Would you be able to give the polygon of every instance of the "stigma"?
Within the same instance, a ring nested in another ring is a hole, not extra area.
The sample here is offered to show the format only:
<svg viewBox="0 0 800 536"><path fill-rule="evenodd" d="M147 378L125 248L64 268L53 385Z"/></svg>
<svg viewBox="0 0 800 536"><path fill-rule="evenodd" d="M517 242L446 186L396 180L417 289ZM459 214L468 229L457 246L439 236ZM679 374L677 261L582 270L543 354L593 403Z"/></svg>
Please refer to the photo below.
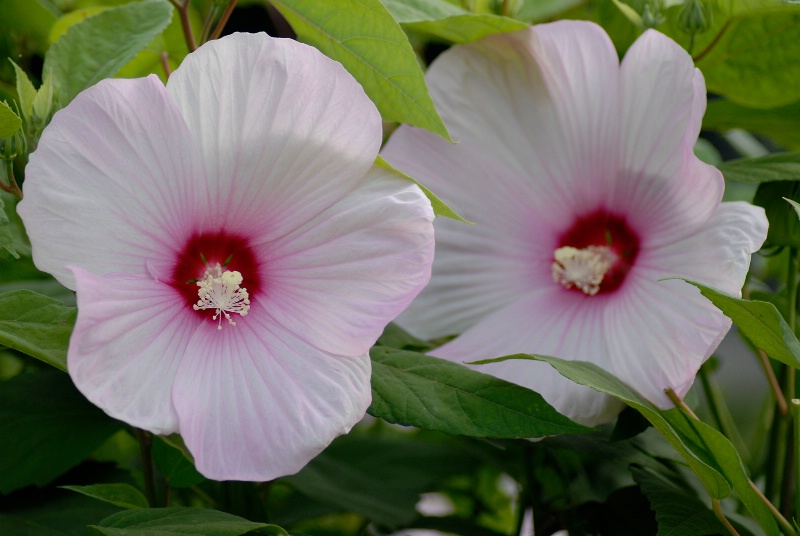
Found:
<svg viewBox="0 0 800 536"><path fill-rule="evenodd" d="M222 318L224 317L230 325L235 326L236 322L232 319L231 314L236 313L242 316L246 316L250 308L250 302L247 290L241 286L243 278L239 271L224 271L218 262L214 267L207 268L203 277L197 281L199 301L193 305L193 310L214 310L213 320L218 320L217 330L222 330Z"/></svg>
<svg viewBox="0 0 800 536"><path fill-rule="evenodd" d="M598 293L604 277L617 260L617 256L610 247L593 245L583 248L578 248L567 246L556 249L554 253L554 261L552 265L552 276L553 280L568 289L575 287L579 289L587 295L593 296Z"/></svg>

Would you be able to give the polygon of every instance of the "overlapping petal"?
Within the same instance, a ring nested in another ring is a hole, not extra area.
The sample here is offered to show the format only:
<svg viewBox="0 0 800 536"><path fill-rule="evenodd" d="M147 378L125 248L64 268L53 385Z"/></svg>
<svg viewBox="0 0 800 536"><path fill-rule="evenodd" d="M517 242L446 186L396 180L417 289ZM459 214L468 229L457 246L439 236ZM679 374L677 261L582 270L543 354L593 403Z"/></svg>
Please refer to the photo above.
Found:
<svg viewBox="0 0 800 536"><path fill-rule="evenodd" d="M156 272L168 265L177 247L192 232L192 227L208 210L208 190L198 150L186 125L158 78L152 76L145 79L104 81L78 95L68 107L58 112L43 134L26 170L25 197L17 208L29 235L34 237L33 257L38 267L52 274L68 287L75 289L74 276L65 266L75 265L99 274L117 272L144 276L148 272L143 259L148 259Z"/></svg>
<svg viewBox="0 0 800 536"><path fill-rule="evenodd" d="M198 470L210 478L265 481L296 472L328 445L333 438L346 432L362 418L371 400L369 355L341 356L320 351L298 336L271 322L265 311L255 304L249 318L222 336L211 330L198 331L187 347L186 356L177 372L173 400L179 417L181 434L194 457Z"/></svg>
<svg viewBox="0 0 800 536"><path fill-rule="evenodd" d="M380 115L359 84L338 64L321 55L316 49L287 39L266 39L264 34L235 34L225 39L205 45L189 56L170 77L167 90L181 111L202 152L202 160L212 181L215 207L210 216L216 224L236 233L257 227L272 238L277 238L303 224L343 197L354 188L370 168L379 149L382 132Z"/></svg>

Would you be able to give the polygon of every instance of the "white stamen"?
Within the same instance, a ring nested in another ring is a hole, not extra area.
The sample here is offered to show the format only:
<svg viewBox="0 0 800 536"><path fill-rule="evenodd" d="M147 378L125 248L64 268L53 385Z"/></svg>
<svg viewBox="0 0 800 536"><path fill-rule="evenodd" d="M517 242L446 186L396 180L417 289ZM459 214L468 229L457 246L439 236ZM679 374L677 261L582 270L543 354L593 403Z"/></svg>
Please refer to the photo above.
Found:
<svg viewBox="0 0 800 536"><path fill-rule="evenodd" d="M593 296L597 294L604 277L616 260L616 255L608 246L590 246L580 249L568 246L564 246L557 249L554 253L554 261L552 265L552 274L553 280L567 288L576 287L588 295Z"/></svg>
<svg viewBox="0 0 800 536"><path fill-rule="evenodd" d="M229 324L235 326L236 322L231 319L231 313L237 313L245 317L250 309L250 302L247 290L241 287L243 278L239 271L224 271L218 262L215 267L207 269L203 278L197 281L199 301L193 306L194 310L214 309L215 313L212 320L218 320L218 330L222 329L221 322L223 315Z"/></svg>

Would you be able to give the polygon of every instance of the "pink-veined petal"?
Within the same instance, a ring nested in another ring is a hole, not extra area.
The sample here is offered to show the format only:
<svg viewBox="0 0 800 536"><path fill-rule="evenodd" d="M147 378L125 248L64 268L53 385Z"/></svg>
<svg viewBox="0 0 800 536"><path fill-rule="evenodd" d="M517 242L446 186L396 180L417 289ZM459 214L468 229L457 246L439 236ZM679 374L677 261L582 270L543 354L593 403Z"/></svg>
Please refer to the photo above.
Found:
<svg viewBox="0 0 800 536"><path fill-rule="evenodd" d="M207 190L197 148L181 116L157 76L133 80L105 80L78 95L67 107L57 113L43 134L26 170L23 199L18 208L32 242L34 260L39 268L52 274L69 288L75 288L74 276L65 266L75 265L99 274L117 272L146 276L145 258L158 271L164 270L177 249L208 207Z"/></svg>
<svg viewBox="0 0 800 536"><path fill-rule="evenodd" d="M333 354L360 355L368 351L387 323L403 311L429 280L434 247L431 204L417 186L375 166L356 190L305 225L275 242L263 246L270 250L265 277L269 285L264 302L271 315L286 328L322 350Z"/></svg>
<svg viewBox="0 0 800 536"><path fill-rule="evenodd" d="M257 227L275 239L308 221L341 198L361 180L372 164L380 146L382 131L380 115L361 87L343 67L311 47L288 39L274 39L262 34L234 34L223 39L207 43L190 55L170 77L167 87L201 148L207 174L213 181L219 224L231 232L244 232Z"/></svg>
<svg viewBox="0 0 800 536"><path fill-rule="evenodd" d="M606 345L604 319L605 304L611 297L590 297L555 286L551 286L489 315L457 338L429 353L456 362L468 362L518 353L531 353L590 362L607 369L612 358ZM556 410L578 422L589 425L607 422L621 410L623 405L611 397L566 379L545 363L522 360L510 360L498 363L471 366L477 370L529 388L541 394Z"/></svg>
<svg viewBox="0 0 800 536"><path fill-rule="evenodd" d="M183 438L194 457L198 471L212 479L266 481L297 472L337 436L345 433L362 418L371 400L370 380L371 366L368 355L340 356L323 352L273 322L261 307L254 305L249 316L234 326L225 326L221 333L213 329L199 331L187 349L186 357L178 371L173 392Z"/></svg>
<svg viewBox="0 0 800 536"><path fill-rule="evenodd" d="M112 416L135 426L160 434L178 432L178 422L171 398L172 384L183 354L199 323L194 312L186 308L182 298L164 284L148 278L111 275L99 276L79 268L72 268L77 284L78 318L70 340L68 355L68 370L78 389L91 401Z"/></svg>
<svg viewBox="0 0 800 536"><path fill-rule="evenodd" d="M655 247L689 235L707 220L719 204L725 186L721 174L716 168L701 162L693 153L693 146L696 141L705 108L705 87L702 75L693 65L691 58L680 46L662 34L652 30L646 32L631 46L621 65L622 121L620 171L608 204L611 210L627 214L628 223L647 239L648 245Z"/></svg>

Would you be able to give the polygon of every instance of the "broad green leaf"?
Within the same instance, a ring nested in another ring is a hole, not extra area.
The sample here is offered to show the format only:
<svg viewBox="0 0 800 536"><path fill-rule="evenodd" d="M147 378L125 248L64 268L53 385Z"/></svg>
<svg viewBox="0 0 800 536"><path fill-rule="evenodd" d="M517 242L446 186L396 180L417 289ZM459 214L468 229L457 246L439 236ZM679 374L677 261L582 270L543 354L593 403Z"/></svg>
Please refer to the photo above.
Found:
<svg viewBox="0 0 800 536"><path fill-rule="evenodd" d="M181 451L165 441L162 437L158 437L153 444L153 457L157 467L167 481L171 488L175 488L190 487L205 481L205 477L198 472L192 463Z"/></svg>
<svg viewBox="0 0 800 536"><path fill-rule="evenodd" d="M14 61L9 58L14 68L16 77L16 88L19 100L20 111L25 119L29 121L31 117L33 107L33 103L37 95L37 91L29 79L27 75Z"/></svg>
<svg viewBox="0 0 800 536"><path fill-rule="evenodd" d="M443 122L435 108L425 83L422 70L404 32L379 0L329 0L322 2L315 0L276 0L272 3L290 23L300 39L314 46L331 58L340 62L359 81L382 115L385 120L405 123L424 128L452 141Z"/></svg>
<svg viewBox="0 0 800 536"><path fill-rule="evenodd" d="M103 79L114 75L148 45L150 41L164 30L172 18L173 8L166 0L145 0L126 4L100 12L70 27L50 48L45 57L44 72L51 71L60 106L64 106L80 92Z"/></svg>
<svg viewBox="0 0 800 536"><path fill-rule="evenodd" d="M723 131L735 128L740 128L766 136L772 137L775 141L791 150L800 150L800 102L781 107L766 109L759 109L742 106L725 99L710 100L703 121L703 129Z"/></svg>
<svg viewBox="0 0 800 536"><path fill-rule="evenodd" d="M50 27L55 23L59 15L57 10L49 9L37 0L3 0L0 4L0 28L3 28L3 33L9 33L8 29L13 29L15 33L26 35L25 44L26 48L30 47L34 52L44 52Z"/></svg>
<svg viewBox="0 0 800 536"><path fill-rule="evenodd" d="M730 484L717 468L712 467L702 460L684 444L680 437L663 415L654 405L617 378L594 364L580 361L569 361L548 356L518 354L494 359L478 361L476 364L496 362L512 359L525 359L547 362L563 376L575 382L615 397L642 413L667 440L697 475L711 496L720 499L727 497L732 491Z"/></svg>
<svg viewBox="0 0 800 536"><path fill-rule="evenodd" d="M436 215L450 218L465 223L471 223L464 219L438 198L436 195L415 179L404 173L393 166L379 155L376 159L375 164L380 167L386 169L399 176L416 184L423 192L430 201Z"/></svg>
<svg viewBox="0 0 800 536"><path fill-rule="evenodd" d="M753 198L753 204L764 208L769 224L765 247L787 246L796 248L800 246L800 223L795 212L783 199L789 199L800 200L800 181L776 181L774 182L763 182L758 185Z"/></svg>
<svg viewBox="0 0 800 536"><path fill-rule="evenodd" d="M456 43L464 43L478 40L492 34L509 32L523 29L528 27L526 23L506 17L490 14L480 14L470 12L444 0L381 0L397 22L407 29L418 32L425 33Z"/></svg>
<svg viewBox="0 0 800 536"><path fill-rule="evenodd" d="M0 138L8 138L14 135L20 128L22 124L22 121L6 102L0 102Z"/></svg>
<svg viewBox="0 0 800 536"><path fill-rule="evenodd" d="M539 394L517 385L470 369L461 365L418 353L375 346L371 351L372 363L372 404L368 410L370 414L390 422L466 436L502 438L530 438L565 433L585 433L593 430L573 422L553 409Z"/></svg>
<svg viewBox="0 0 800 536"><path fill-rule="evenodd" d="M800 52L800 9L788 7L764 12L746 13L731 18L718 36L708 48L696 56L695 63L703 72L708 90L725 96L732 101L751 107L764 108L787 105L800 100L800 63L796 61Z"/></svg>
<svg viewBox="0 0 800 536"><path fill-rule="evenodd" d="M87 535L86 526L119 511L118 507L65 490L49 488L46 492L46 500L31 500L32 495L27 495L28 499L23 501L5 500L0 513L0 534L7 536L83 536Z"/></svg>
<svg viewBox="0 0 800 536"><path fill-rule="evenodd" d="M341 509L359 513L379 525L390 528L407 525L419 515L415 509L421 493L428 491L437 483L463 473L466 468L471 468L484 460L474 449L455 441L426 441L420 433L390 437L348 435L339 438L297 474L282 479L304 495L322 503L337 506Z"/></svg>
<svg viewBox="0 0 800 536"><path fill-rule="evenodd" d="M113 483L109 484L100 484L81 486L69 485L60 487L64 489L70 490L84 495L122 508L129 509L148 508L148 502L144 495L137 489L129 484L121 483Z"/></svg>
<svg viewBox="0 0 800 536"><path fill-rule="evenodd" d="M433 345L426 341L415 337L395 324L390 322L386 327L376 343L378 345L397 349L419 351L423 352L432 349Z"/></svg>
<svg viewBox="0 0 800 536"><path fill-rule="evenodd" d="M644 495L648 498L655 513L659 528L659 535L688 536L705 536L709 534L725 534L726 530L710 509L702 501L688 493L685 487L680 487L658 475L634 465L631 469L634 479L641 488Z"/></svg>
<svg viewBox="0 0 800 536"><path fill-rule="evenodd" d="M0 472L0 494L31 485L43 486L82 461L122 426L86 400L73 385L68 375L56 370L43 370L35 373L19 375L0 383Z"/></svg>
<svg viewBox="0 0 800 536"><path fill-rule="evenodd" d="M778 153L759 157L734 160L722 163L718 167L727 180L752 183L757 183L783 181L800 181L800 153Z"/></svg>
<svg viewBox="0 0 800 536"><path fill-rule="evenodd" d="M43 361L61 370L66 371L66 356L69 339L76 317L76 309L64 306L60 301L26 290L17 290L0 294L0 344L4 345Z"/></svg>
<svg viewBox="0 0 800 536"><path fill-rule="evenodd" d="M771 303L747 300L733 297L693 281L685 280L690 284L698 288L703 296L708 299L737 325L742 333L758 348L762 349L771 358L795 368L800 368L800 342L791 330L775 306Z"/></svg>
<svg viewBox="0 0 800 536"><path fill-rule="evenodd" d="M276 536L289 536L286 532L273 525L252 522L237 516L215 510L195 508L153 508L123 511L105 518L98 524L89 526L93 533L108 536L167 536L179 534L205 536L238 536L254 532L262 534L272 534Z"/></svg>
<svg viewBox="0 0 800 536"><path fill-rule="evenodd" d="M777 523L768 509L752 486L741 459L736 450L728 439L717 430L702 422L691 418L677 408L663 413L665 417L695 454L706 458L707 462L720 470L730 482L741 501L769 536L778 536L779 532Z"/></svg>

